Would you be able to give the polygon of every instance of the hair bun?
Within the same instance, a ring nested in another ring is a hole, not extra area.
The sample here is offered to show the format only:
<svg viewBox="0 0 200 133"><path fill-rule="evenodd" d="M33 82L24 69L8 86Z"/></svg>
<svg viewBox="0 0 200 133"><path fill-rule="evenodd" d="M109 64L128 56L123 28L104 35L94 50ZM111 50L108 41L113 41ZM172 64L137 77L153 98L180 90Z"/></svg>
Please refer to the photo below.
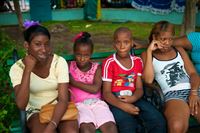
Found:
<svg viewBox="0 0 200 133"><path fill-rule="evenodd" d="M87 32L83 32L82 37L83 38L88 39L92 36Z"/></svg>

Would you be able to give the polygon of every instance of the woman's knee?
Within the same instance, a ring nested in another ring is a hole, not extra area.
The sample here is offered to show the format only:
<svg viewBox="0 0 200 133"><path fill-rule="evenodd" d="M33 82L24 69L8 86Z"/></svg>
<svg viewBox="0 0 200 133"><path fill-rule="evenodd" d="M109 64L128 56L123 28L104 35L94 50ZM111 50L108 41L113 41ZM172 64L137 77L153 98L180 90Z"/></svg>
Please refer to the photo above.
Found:
<svg viewBox="0 0 200 133"><path fill-rule="evenodd" d="M39 119L39 115L40 114L36 113L34 114L29 118L27 123L28 129L29 129L31 133L34 133L43 132L47 125L48 124L44 124L40 123Z"/></svg>
<svg viewBox="0 0 200 133"><path fill-rule="evenodd" d="M168 130L171 132L181 133L185 133L187 131L188 127L188 121L179 120L173 119L172 119L168 121Z"/></svg>

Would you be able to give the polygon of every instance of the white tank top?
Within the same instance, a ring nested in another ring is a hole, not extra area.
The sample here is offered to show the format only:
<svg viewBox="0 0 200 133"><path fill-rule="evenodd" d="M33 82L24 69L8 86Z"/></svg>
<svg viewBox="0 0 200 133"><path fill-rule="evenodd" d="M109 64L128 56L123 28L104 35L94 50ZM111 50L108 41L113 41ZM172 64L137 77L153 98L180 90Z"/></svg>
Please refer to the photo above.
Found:
<svg viewBox="0 0 200 133"><path fill-rule="evenodd" d="M189 89L191 88L190 86L189 77L184 67L184 63L179 52L177 50L176 55L176 57L170 60L158 60L157 58L153 57L153 64L155 79L157 81L161 88L164 94L165 94L170 91L177 90Z"/></svg>

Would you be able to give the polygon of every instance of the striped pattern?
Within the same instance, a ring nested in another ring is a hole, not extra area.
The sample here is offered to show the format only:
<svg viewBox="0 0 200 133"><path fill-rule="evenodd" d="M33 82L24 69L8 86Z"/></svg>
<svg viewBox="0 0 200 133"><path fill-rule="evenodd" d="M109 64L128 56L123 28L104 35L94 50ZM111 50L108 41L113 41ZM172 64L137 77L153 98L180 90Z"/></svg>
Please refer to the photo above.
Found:
<svg viewBox="0 0 200 133"><path fill-rule="evenodd" d="M167 92L164 96L165 98L165 102L169 100L176 99L182 100L186 102L188 102L188 98L190 91L190 89L185 89L183 90L179 90L171 91ZM200 96L200 91L198 91L198 95Z"/></svg>
<svg viewBox="0 0 200 133"><path fill-rule="evenodd" d="M108 68L110 64L110 63L114 61L114 58L109 58L111 59L106 60L105 64L103 68L104 69L103 72L103 77L102 77L105 82L105 79L108 79ZM113 79L109 80L112 81L112 80Z"/></svg>

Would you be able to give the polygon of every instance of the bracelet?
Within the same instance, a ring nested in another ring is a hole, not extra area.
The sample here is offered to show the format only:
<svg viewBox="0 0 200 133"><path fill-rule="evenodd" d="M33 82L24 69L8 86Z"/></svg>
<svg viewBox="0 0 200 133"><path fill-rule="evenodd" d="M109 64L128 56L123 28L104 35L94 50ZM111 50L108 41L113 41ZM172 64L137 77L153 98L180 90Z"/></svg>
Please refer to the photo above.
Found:
<svg viewBox="0 0 200 133"><path fill-rule="evenodd" d="M198 96L198 94L193 92L194 93L190 93L191 95Z"/></svg>
<svg viewBox="0 0 200 133"><path fill-rule="evenodd" d="M57 123L55 121L51 120L50 122L55 126L56 129L57 127Z"/></svg>
<svg viewBox="0 0 200 133"><path fill-rule="evenodd" d="M192 92L197 92L198 90L191 89Z"/></svg>

